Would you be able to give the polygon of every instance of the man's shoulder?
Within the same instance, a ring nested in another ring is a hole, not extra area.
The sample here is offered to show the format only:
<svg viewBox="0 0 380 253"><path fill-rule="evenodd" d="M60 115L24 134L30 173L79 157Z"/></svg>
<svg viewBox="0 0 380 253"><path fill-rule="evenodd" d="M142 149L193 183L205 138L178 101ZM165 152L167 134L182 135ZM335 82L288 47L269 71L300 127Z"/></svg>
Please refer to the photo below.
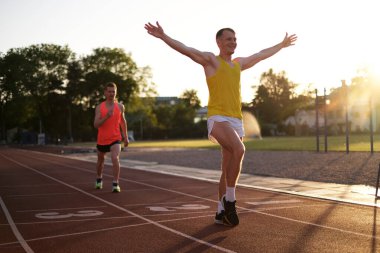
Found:
<svg viewBox="0 0 380 253"><path fill-rule="evenodd" d="M96 111L98 111L106 109L106 103L105 102L107 101L103 101L99 103L95 108Z"/></svg>
<svg viewBox="0 0 380 253"><path fill-rule="evenodd" d="M117 104L119 109L124 109L124 105L122 103L118 102Z"/></svg>
<svg viewBox="0 0 380 253"><path fill-rule="evenodd" d="M216 61L214 62L218 61L218 56L215 54L211 52L206 52L212 61Z"/></svg>
<svg viewBox="0 0 380 253"><path fill-rule="evenodd" d="M208 64L203 66L206 74L206 77L210 77L210 76L214 75L220 64L220 59L219 61L218 56L211 52L207 52L208 56L209 59Z"/></svg>

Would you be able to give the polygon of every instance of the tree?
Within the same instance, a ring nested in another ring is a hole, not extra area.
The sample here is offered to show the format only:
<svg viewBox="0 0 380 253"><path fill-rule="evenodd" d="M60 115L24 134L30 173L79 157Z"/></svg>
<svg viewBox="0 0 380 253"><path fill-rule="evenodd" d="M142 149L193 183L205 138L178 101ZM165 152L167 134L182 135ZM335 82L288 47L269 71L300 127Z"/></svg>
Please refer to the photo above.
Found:
<svg viewBox="0 0 380 253"><path fill-rule="evenodd" d="M147 129L149 134L143 135L147 138L159 139L174 138L185 138L204 137L204 131L199 131L200 126L204 128L204 124L196 124L194 121L197 111L200 107L200 100L195 90L186 90L180 95L179 99L174 99L175 103L159 100L161 101L156 100L153 109L153 114L155 115L156 123L157 124L148 126Z"/></svg>
<svg viewBox="0 0 380 253"><path fill-rule="evenodd" d="M4 77L2 73L1 73L3 70L3 54L0 52L0 98L0 123L1 121L0 128L0 141L4 140L6 139L5 126L5 119L6 119L4 114L5 112L4 108L6 104L9 100L9 95L7 89L3 86L5 86L4 81Z"/></svg>
<svg viewBox="0 0 380 253"><path fill-rule="evenodd" d="M151 75L149 67L138 68L132 58L121 49L100 48L94 50L93 54L77 59L74 53L66 46L47 44L41 44L27 47L10 49L6 54L0 54L0 99L1 139L5 138L6 128L19 127L36 131L42 126L42 130L51 135L53 139L64 138L82 140L94 139L95 130L92 126L95 106L103 99L103 85L110 81L118 84L118 95L120 102L125 103L128 113L142 113L147 122L154 124L155 118L152 109L152 100L156 93L154 83L150 82Z"/></svg>
<svg viewBox="0 0 380 253"><path fill-rule="evenodd" d="M183 103L188 106L194 110L198 110L201 106L201 102L197 94L197 91L193 89L189 89L191 90L186 90L182 93L180 97Z"/></svg>
<svg viewBox="0 0 380 253"><path fill-rule="evenodd" d="M73 112L74 108L79 107L80 109L81 101L81 89L85 81L83 75L83 69L80 61L76 60L72 60L72 61L68 63L67 83L64 97L65 99L67 118L66 124L67 128L67 137L69 142L74 142L73 127L73 123L72 119L73 117L73 113L77 113L78 109ZM76 124L75 128L77 132L81 128ZM80 135L82 133L78 132L80 133L75 133ZM84 118L82 117L75 117L78 118Z"/></svg>
<svg viewBox="0 0 380 253"><path fill-rule="evenodd" d="M155 88L155 84L151 81L151 73L149 67L138 68L136 63L132 59L130 54L126 54L123 49L115 48L99 48L94 50L93 54L82 58L84 73L84 79L85 79L81 101L84 109L93 113L95 106L103 101L103 88L105 83L110 82L115 82L118 87L118 99L125 105L126 111L126 116L128 123L128 129L139 133L140 137L143 138L143 126L148 127L156 124L156 118L153 112L154 97L157 93Z"/></svg>
<svg viewBox="0 0 380 253"><path fill-rule="evenodd" d="M257 88L255 96L252 102L253 111L262 126L263 134L268 134L265 128L267 126L271 127L276 126L277 130L282 130L282 122L290 116L294 115L296 110L302 108L310 106L312 99L311 94L302 94L297 96L295 92L296 84L288 80L284 71L277 74L270 68L269 71L262 74L260 79L260 83Z"/></svg>
<svg viewBox="0 0 380 253"><path fill-rule="evenodd" d="M126 54L123 49L113 48L115 49L107 48L98 48L94 50L92 54L82 58L85 82L83 92L82 103L84 103L86 108L94 109L96 105L100 103L103 99L103 89L105 84L109 82L113 82L117 84L118 88L118 99L125 104L128 104L131 97L139 93L139 71L136 64L132 59L130 55Z"/></svg>
<svg viewBox="0 0 380 253"><path fill-rule="evenodd" d="M150 67L144 67L137 70L135 78L138 85L138 91L136 95L130 98L130 102L126 109L126 116L128 123L128 127L129 131L134 131L136 137L143 139L144 137L144 132L157 126L157 118L153 110L155 103L155 98L157 94L155 83L151 82L152 76Z"/></svg>
<svg viewBox="0 0 380 253"><path fill-rule="evenodd" d="M154 111L154 104L155 100L154 97L132 97L129 105L126 109L126 117L128 124L128 130L134 132L136 138L144 139L145 137L144 133L146 133L148 129L152 129L152 128L157 126L157 116Z"/></svg>
<svg viewBox="0 0 380 253"><path fill-rule="evenodd" d="M25 62L24 58L21 54L15 53L11 50L6 54L1 54L0 61L0 94L1 118L1 139L4 140L6 139L6 135L7 129L17 125L16 121L20 119L24 120L28 118L26 117L24 109L18 112L22 114L17 114L10 109L13 108L12 101L18 100L18 104L22 105L21 104L24 99L21 87L20 77L22 69L23 68L19 66L24 66ZM19 116L16 118L12 117L11 114Z"/></svg>
<svg viewBox="0 0 380 253"><path fill-rule="evenodd" d="M67 72L67 64L74 55L69 48L51 44L39 44L23 48L10 49L5 55L2 60L1 67L2 85L6 92L1 92L7 97L6 101L17 100L29 99L35 109L36 114L21 115L30 119L28 125L31 130L36 130L41 126L46 127L48 123L53 121L58 116L55 114L49 114L49 109L51 105L47 102L49 94L63 94ZM57 103L53 106L63 106ZM27 112L31 110L24 110L20 110ZM26 103L20 103L21 106Z"/></svg>

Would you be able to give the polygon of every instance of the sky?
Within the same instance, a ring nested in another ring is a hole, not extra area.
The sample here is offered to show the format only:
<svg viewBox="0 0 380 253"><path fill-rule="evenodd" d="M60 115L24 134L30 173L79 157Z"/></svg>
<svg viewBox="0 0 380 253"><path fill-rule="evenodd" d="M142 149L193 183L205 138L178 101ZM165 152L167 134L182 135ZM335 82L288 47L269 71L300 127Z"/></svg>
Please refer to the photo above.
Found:
<svg viewBox="0 0 380 253"><path fill-rule="evenodd" d="M160 96L179 96L187 89L196 89L203 105L207 104L208 92L203 70L201 66L170 48L160 40L149 35L144 28L145 23L159 21L164 30L169 36L201 51L219 53L215 40L215 34L220 28L229 27L235 30L238 44L234 57L248 56L281 42L286 32L299 36L296 45L284 49L275 55L242 72L241 82L243 102L249 102L253 99L255 91L253 87L259 84L261 74L271 68L277 73L284 71L290 81L298 84L298 92L302 92L308 87L322 93L324 88L329 89L341 86L341 80L347 80L348 85L361 67L369 68L375 75L380 76L380 39L378 27L380 20L378 0L194 0L63 0L0 0L0 52L5 53L11 48L27 47L33 44L48 43L66 45L79 56L91 54L93 49L101 47L123 48L140 67L150 66L152 73L152 79Z"/></svg>

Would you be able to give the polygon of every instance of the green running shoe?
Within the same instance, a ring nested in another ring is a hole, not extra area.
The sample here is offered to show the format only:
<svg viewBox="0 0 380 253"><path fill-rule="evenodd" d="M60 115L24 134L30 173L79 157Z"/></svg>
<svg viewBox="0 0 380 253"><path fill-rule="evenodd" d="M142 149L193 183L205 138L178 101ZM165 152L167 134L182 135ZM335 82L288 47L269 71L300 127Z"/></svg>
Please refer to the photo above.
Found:
<svg viewBox="0 0 380 253"><path fill-rule="evenodd" d="M113 183L112 190L112 192L119 193L121 191L120 187L117 183Z"/></svg>
<svg viewBox="0 0 380 253"><path fill-rule="evenodd" d="M95 189L102 189L103 184L101 179L97 179L95 183Z"/></svg>

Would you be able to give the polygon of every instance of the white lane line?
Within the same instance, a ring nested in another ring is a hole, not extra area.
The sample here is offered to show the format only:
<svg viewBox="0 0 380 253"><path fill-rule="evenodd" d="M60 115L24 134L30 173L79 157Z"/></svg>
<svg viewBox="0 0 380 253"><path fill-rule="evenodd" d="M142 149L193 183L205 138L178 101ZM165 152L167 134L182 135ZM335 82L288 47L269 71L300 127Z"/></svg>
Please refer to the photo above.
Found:
<svg viewBox="0 0 380 253"><path fill-rule="evenodd" d="M52 239L57 238L72 236L83 235L88 234L101 232L127 228L140 226L145 225L149 225L152 223L146 222L137 224L121 226L107 228L95 230L88 230L90 231L72 233L55 235L51 236L41 237L36 238L28 239L29 242L36 241ZM0 246L15 244L17 242L8 242L6 243L1 243Z"/></svg>
<svg viewBox="0 0 380 253"><path fill-rule="evenodd" d="M6 206L1 197L0 198L0 204L2 208L8 222L14 234L18 240L18 241L27 253L32 253L34 252L27 243L17 228L9 212L6 207Z"/></svg>
<svg viewBox="0 0 380 253"><path fill-rule="evenodd" d="M56 220L32 222L22 222L14 223L17 225L25 225L46 224L64 223L77 222L84 222L101 220L126 219L134 218L135 219L136 217L131 215L127 215L125 216L116 216L99 218L99 217L95 218L75 219L60 220ZM161 214L150 214L142 215L145 217L157 217L172 216L176 216L198 214L209 214L210 216L214 216L216 212L212 211L201 211L199 212L176 212L175 214L171 213L172 214L165 213ZM0 224L0 226L9 226L9 224Z"/></svg>
<svg viewBox="0 0 380 253"><path fill-rule="evenodd" d="M326 229L340 232L358 236L362 236L367 238L378 239L376 240L380 239L380 237L373 235L366 234L352 231L347 230L329 226L317 224L315 223L304 221L286 217L273 214L267 213L260 211L253 210L239 206L238 208L243 209L241 210L251 211L255 213L270 217L277 218L292 222L299 223L306 225L316 226L317 227Z"/></svg>
<svg viewBox="0 0 380 253"><path fill-rule="evenodd" d="M56 235L52 236L35 238L30 239L27 241L34 241L45 240L63 237L70 236L82 235L87 234L95 233L120 229L149 225L152 224L148 222L144 222L142 223L113 227L103 229L93 230L82 232L73 233L67 234ZM157 222L162 223L166 223L179 221L197 219L201 218L205 218L214 216L214 212L213 214L204 215L181 218L170 219L157 221ZM9 242L7 243L0 243L0 246L3 246L15 244L18 242ZM244 211L240 212L241 214L246 213L253 212L252 210L250 211Z"/></svg>
<svg viewBox="0 0 380 253"><path fill-rule="evenodd" d="M144 206L161 205L166 205L181 204L198 203L202 203L206 201L202 200L198 200L196 201L186 201L168 202L161 202L157 203L153 202L154 203L147 203L135 204L123 205L126 207Z"/></svg>
<svg viewBox="0 0 380 253"><path fill-rule="evenodd" d="M43 237L28 239L29 242L34 241L44 240L57 238L71 236L81 235L95 233L114 230L119 229L123 229L127 228L143 226L147 225L151 225L151 223L149 222L144 222L142 223L135 224L120 226L107 228L94 230L84 231L86 232L80 232L65 234L55 235L51 236ZM157 222L162 223L166 223L185 220L196 219L214 216L214 214L210 215L207 215L197 216L182 218L170 219L157 221ZM0 246L11 245L16 243L18 242L9 242L5 243L0 243ZM229 252L234 252L232 251L226 251Z"/></svg>
<svg viewBox="0 0 380 253"><path fill-rule="evenodd" d="M48 223L51 224L58 223L79 222L83 222L101 220L124 219L132 218L136 218L135 216L129 215L127 216L117 216L100 218L80 219L73 219L63 220L50 221L28 222L19 222L14 224L19 225L25 225L44 224ZM171 213L149 214L142 215L145 217L154 217L175 216L186 215L199 214L203 214L210 213L210 216L214 216L216 212L212 211L197 211L195 212L181 212ZM260 212L268 211L272 211L286 209L290 209L310 207L317 207L328 206L331 204L317 204L313 205L303 205L289 206L269 207L256 209L255 211L262 211ZM239 214L243 213L252 212L254 211L252 210L250 211L243 211L239 212ZM8 224L0 224L0 226L8 226ZM147 204L143 204L147 206L149 205ZM186 219L188 218L184 218L182 219Z"/></svg>
<svg viewBox="0 0 380 253"><path fill-rule="evenodd" d="M82 219L76 220L78 219L70 219L62 221L63 220L52 221L30 222L21 222L15 224L17 225L23 225L44 224L48 223L51 224L56 223L79 222L84 222L98 220L104 220L121 219L136 218L135 216L129 215L127 216L117 216L101 218ZM286 206L272 207L260 208L255 210L247 211L240 211L239 214L250 212L259 211L263 212L266 211L272 211L288 209L296 209L308 207L308 208L313 207L319 207L328 206L331 204L317 204L313 205L306 205ZM198 214L203 214L210 213L210 216L214 216L216 212L212 211L198 211L194 212L181 212L171 213L149 214L145 214L144 217L154 217L175 216L187 215ZM9 225L7 224L0 224L0 226L5 225ZM188 219L186 218L181 218L184 219Z"/></svg>
<svg viewBox="0 0 380 253"><path fill-rule="evenodd" d="M27 225L46 224L65 223L78 222L84 222L102 220L111 220L116 219L114 220L120 219L137 218L131 215L126 215L128 216L118 216L99 218L92 218L76 219L58 220L41 221L35 222L18 222L14 224L19 225ZM0 224L0 226L8 225L9 224Z"/></svg>
<svg viewBox="0 0 380 253"><path fill-rule="evenodd" d="M298 203L303 201L295 199L291 199L289 200L279 200L265 201L249 202L245 202L246 204L255 205L262 205L277 204L281 204Z"/></svg>
<svg viewBox="0 0 380 253"><path fill-rule="evenodd" d="M250 211L251 212L267 216L284 220L296 223L313 226L326 229L354 235L358 236L362 236L367 238L380 239L380 236L371 235L352 231L338 228L305 221L289 218L282 216L263 212L246 208L239 206L235 206L241 210ZM182 195L213 202L218 202L215 200L209 199L190 194L185 193L153 185L136 181L120 178L120 180L124 181L152 187L158 189L169 192L176 193ZM61 163L55 162L45 159L32 157L37 160L41 160L46 162L56 164L61 166L75 169L81 171L92 173L94 173L94 171L77 167L75 166L65 165ZM106 174L104 176L112 177L112 175ZM47 155L56 156L52 154L45 154ZM65 156L60 158L66 158ZM153 171L150 172L154 173Z"/></svg>
<svg viewBox="0 0 380 253"><path fill-rule="evenodd" d="M59 211L68 210L85 209L90 209L101 208L105 208L108 206L87 206L83 207L72 207L66 208L44 209L39 209L27 210L23 210L15 211L20 213L27 212L36 212L53 211Z"/></svg>
<svg viewBox="0 0 380 253"><path fill-rule="evenodd" d="M138 181L130 180L123 178L118 179L121 181L130 182L141 185L150 187L151 188L157 189L181 195L199 199L202 200L210 201L215 203L219 203L218 202L217 200L212 200L208 198L205 198L191 194L189 194L182 192L170 189L157 186L151 184ZM75 166L68 165L41 158L33 157L31 157L31 158L49 163L55 164L64 167L70 168L81 171L89 173L94 174L94 170L85 169ZM103 172L103 176L111 178L113 178L113 176L109 174ZM69 157L62 157L58 156L58 157L66 159L72 159ZM47 153L42 153L45 155L50 155L55 156L55 155ZM32 151L30 152L34 152L36 151ZM83 162L87 162L89 161L85 161Z"/></svg>
<svg viewBox="0 0 380 253"><path fill-rule="evenodd" d="M85 206L83 207L76 207L60 208L40 209L19 210L17 211L15 211L19 213L28 212L36 212L55 211L60 211L82 209L92 209L101 208L105 208L108 206ZM147 206L158 205L164 205L181 204L198 203L202 203L205 201L203 200L198 200L200 201L182 202L164 202L154 203L156 202L150 203L132 204L126 205L122 205L125 207Z"/></svg>
<svg viewBox="0 0 380 253"><path fill-rule="evenodd" d="M77 193L49 193L47 194L33 194L17 195L9 195L6 197L13 197L11 198L22 197L49 197L53 196L68 195L72 195Z"/></svg>
<svg viewBox="0 0 380 253"><path fill-rule="evenodd" d="M4 185L6 186L0 186L0 188L18 188L16 189L25 188L34 188L41 187L54 186L57 184L37 184L39 185L33 184L28 184L18 185L12 184L14 185L8 185L10 186Z"/></svg>
<svg viewBox="0 0 380 253"><path fill-rule="evenodd" d="M274 211L278 210L293 209L297 208L298 209L304 208L317 207L326 207L331 205L329 204L312 204L308 205L304 205L280 206L270 207L266 207L255 209L255 211L262 211L260 212L267 211Z"/></svg>
<svg viewBox="0 0 380 253"><path fill-rule="evenodd" d="M9 160L17 164L22 167L23 167L52 180L57 182L70 188L80 192L88 196L100 201L116 208L117 209L130 214L147 222L158 227L188 239L218 250L223 251L221 252L235 253L235 252L208 242L202 240L197 238L166 226L154 221L144 217L138 214L124 208L106 200L82 190L72 185L66 183L60 180L50 176L33 168L0 154L0 155Z"/></svg>

